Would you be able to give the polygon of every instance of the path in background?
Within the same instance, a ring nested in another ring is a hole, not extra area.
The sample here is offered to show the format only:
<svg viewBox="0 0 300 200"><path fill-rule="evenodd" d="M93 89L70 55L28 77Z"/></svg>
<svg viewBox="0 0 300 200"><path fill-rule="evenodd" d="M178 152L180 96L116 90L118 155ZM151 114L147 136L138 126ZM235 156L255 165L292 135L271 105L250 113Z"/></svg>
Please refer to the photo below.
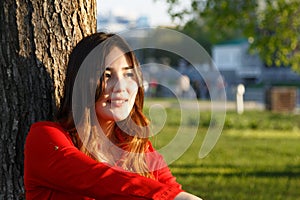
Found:
<svg viewBox="0 0 300 200"><path fill-rule="evenodd" d="M204 111L211 110L212 105L210 101L206 101L186 100L181 100L181 106L177 100L175 99L156 99L146 98L145 101L145 106L148 107L152 105L159 105L165 108L173 108L175 107L185 109L193 109L197 108L197 103L198 105L200 110ZM244 103L244 109L247 110L264 110L265 108L264 104L255 102L256 101L248 101ZM232 101L227 101L226 104L226 110L236 110L236 103ZM214 105L216 110L222 110L224 106L224 102L217 103L219 102L215 102Z"/></svg>

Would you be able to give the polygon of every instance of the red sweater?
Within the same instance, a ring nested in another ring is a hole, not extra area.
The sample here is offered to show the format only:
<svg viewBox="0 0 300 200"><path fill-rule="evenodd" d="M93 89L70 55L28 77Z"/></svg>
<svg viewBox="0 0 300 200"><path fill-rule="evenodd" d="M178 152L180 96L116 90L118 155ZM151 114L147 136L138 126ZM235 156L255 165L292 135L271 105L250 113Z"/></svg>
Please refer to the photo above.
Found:
<svg viewBox="0 0 300 200"><path fill-rule="evenodd" d="M174 198L181 191L181 186L177 183L167 167L157 170L154 174L156 180L144 177L134 173L121 171L111 167L106 164L98 162L85 155L74 146L68 133L59 124L52 122L38 122L33 124L26 139L25 148L24 175L24 180L27 200L37 199L38 200L75 200L84 199L127 200L147 199L162 200L169 200ZM160 161L154 160L150 163L154 164L162 161L162 156Z"/></svg>

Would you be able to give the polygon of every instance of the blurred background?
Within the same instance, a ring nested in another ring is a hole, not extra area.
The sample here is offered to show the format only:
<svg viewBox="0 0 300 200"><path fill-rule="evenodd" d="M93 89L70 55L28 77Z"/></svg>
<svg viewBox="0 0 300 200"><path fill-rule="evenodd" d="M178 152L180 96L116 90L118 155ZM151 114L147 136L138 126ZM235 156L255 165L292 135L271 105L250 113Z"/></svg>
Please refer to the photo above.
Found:
<svg viewBox="0 0 300 200"><path fill-rule="evenodd" d="M300 101L299 89L300 85L300 69L299 38L300 16L299 2L294 0L288 1L278 0L274 1L258 0L249 1L235 0L214 1L210 0L190 0L186 1L172 0L146 0L142 1L136 0L119 1L115 0L107 1L98 0L98 11L97 24L98 30L114 32L120 32L135 28L154 27L165 27L182 32L195 40L208 52L221 75L217 88L225 88L226 98L229 103L236 100L237 86L241 83L245 88L243 98L246 103L250 101L252 106L262 109L280 110L292 112L298 112ZM204 58L195 67L174 53L153 49L144 49L137 53L141 63L157 63L172 67L188 78L190 91L185 92L185 98L196 98L200 100L209 100L210 81L202 78L209 75L210 71L215 70L210 61ZM157 73L158 65L153 64L143 68L146 81L150 87L146 95L153 97L171 97L182 94L181 90L177 94L172 94L168 89L156 84L162 82L162 77ZM166 72L163 77L170 88L179 88L178 83L174 82L174 74ZM177 43L176 39L168 38L167 40L157 35L157 40L167 45ZM134 40L141 43L149 36L141 31Z"/></svg>
<svg viewBox="0 0 300 200"><path fill-rule="evenodd" d="M193 143L183 156L170 165L171 170L184 189L206 199L264 199L300 199L300 118L299 114L300 98L300 1L296 0L191 0L184 1L174 0L114 0L108 1L98 0L97 29L113 32L120 32L135 28L154 27L164 27L184 33L199 43L209 55L211 60L201 54L196 60L200 61L193 66L183 58L171 52L154 49L146 49L136 52L141 63L146 65L142 68L147 83L145 111L151 110L151 105L162 104L168 117L165 124L161 125L161 111L152 110L151 125L163 127L152 140L154 145L158 149L168 144L175 136L179 127L185 127L185 134L189 134L193 128L199 129ZM226 96L220 95L217 100L226 101L226 116L222 133L214 149L204 159L199 159L198 154L204 138L213 121L210 104L212 91L225 90ZM167 46L172 44L181 45L175 38L156 34L157 41ZM185 119L181 119L182 111L177 98L184 99L186 103L184 107L191 114ZM142 43L149 35L142 31L137 31L135 41ZM201 114L196 113L194 105L190 100L199 102ZM179 72L181 77L185 77L187 81L181 86L179 75L173 71ZM217 77L211 75L217 69L221 75ZM200 122L196 121L198 114L200 114Z"/></svg>

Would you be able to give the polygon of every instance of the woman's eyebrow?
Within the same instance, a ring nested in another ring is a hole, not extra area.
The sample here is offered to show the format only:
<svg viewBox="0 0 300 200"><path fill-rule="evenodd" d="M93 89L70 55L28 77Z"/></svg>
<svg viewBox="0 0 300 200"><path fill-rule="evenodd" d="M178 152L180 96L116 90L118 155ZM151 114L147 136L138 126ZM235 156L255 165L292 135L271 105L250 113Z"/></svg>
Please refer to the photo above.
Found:
<svg viewBox="0 0 300 200"><path fill-rule="evenodd" d="M127 67L123 67L120 69L125 70L130 70L134 68L133 66L125 66ZM105 70L109 71L113 71L114 69L110 67L107 67Z"/></svg>
<svg viewBox="0 0 300 200"><path fill-rule="evenodd" d="M134 68L133 66L126 66L128 67L124 67L121 69L126 70L130 70Z"/></svg>

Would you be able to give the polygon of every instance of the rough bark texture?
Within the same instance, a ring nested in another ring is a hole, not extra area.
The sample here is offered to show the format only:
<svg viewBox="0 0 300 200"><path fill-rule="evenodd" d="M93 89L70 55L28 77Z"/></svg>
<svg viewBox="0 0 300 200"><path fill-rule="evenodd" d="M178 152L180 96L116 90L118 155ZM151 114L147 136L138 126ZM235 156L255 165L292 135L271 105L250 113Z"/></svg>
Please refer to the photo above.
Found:
<svg viewBox="0 0 300 200"><path fill-rule="evenodd" d="M84 36L96 31L96 0L0 0L0 7L0 111L0 186L0 200L19 199L24 199L23 172L23 151L25 138L31 124L36 121L43 120L51 120L62 95L64 75L65 68L68 60L68 55L75 44Z"/></svg>

